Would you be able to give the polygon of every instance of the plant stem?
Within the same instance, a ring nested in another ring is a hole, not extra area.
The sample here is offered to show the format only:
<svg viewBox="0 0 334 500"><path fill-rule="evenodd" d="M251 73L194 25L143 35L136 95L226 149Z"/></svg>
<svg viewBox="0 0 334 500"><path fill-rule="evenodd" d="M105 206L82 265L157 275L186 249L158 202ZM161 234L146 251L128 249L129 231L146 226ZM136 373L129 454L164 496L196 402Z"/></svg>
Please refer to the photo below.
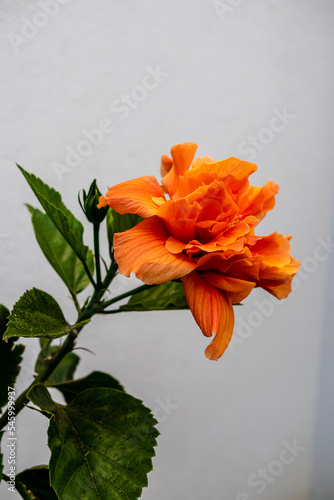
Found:
<svg viewBox="0 0 334 500"><path fill-rule="evenodd" d="M91 283L94 287L95 290L96 288L96 284L94 279L88 267L86 262L82 259L79 260L82 262L82 263L86 273Z"/></svg>
<svg viewBox="0 0 334 500"><path fill-rule="evenodd" d="M116 309L114 310L106 310L98 311L99 314L114 314L124 312L126 312L120 309Z"/></svg>
<svg viewBox="0 0 334 500"><path fill-rule="evenodd" d="M113 263L110 267L103 281L102 285L102 289L107 289L113 279L116 275L118 271L118 267L116 263L114 261Z"/></svg>
<svg viewBox="0 0 334 500"><path fill-rule="evenodd" d="M75 306L78 313L80 314L81 310L76 294L75 294L71 292L71 296Z"/></svg>
<svg viewBox="0 0 334 500"><path fill-rule="evenodd" d="M99 290L101 287L102 282L101 278L100 259L99 238L99 234L100 224L98 223L94 223L94 247L95 257L96 275L96 279L97 281L96 285Z"/></svg>
<svg viewBox="0 0 334 500"><path fill-rule="evenodd" d="M59 364L66 354L72 351L75 341L80 330L75 331L71 331L66 338L65 342L61 347L55 356L50 362L46 368L40 374L36 376L34 380L29 386L17 399L15 403L15 414L17 415L28 401L27 394L30 389L35 385L40 382L46 381L51 374ZM8 409L0 419L0 429L7 425L8 421Z"/></svg>
<svg viewBox="0 0 334 500"><path fill-rule="evenodd" d="M104 309L110 305L123 299L141 292L150 288L157 285L143 285L127 292L102 303L97 309L96 307L96 312L100 312L104 311Z"/></svg>
<svg viewBox="0 0 334 500"><path fill-rule="evenodd" d="M110 284L117 273L118 267L115 261L113 260L102 283L101 276L99 234L100 224L94 224L94 242L96 273L96 283L84 259L80 259L83 265L87 275L94 288L93 294L86 307L82 310L75 294L71 293L71 295L78 313L77 323L90 318L96 314L104 294ZM33 381L26 390L21 393L15 402L15 411L16 415L20 412L28 401L27 394L30 389L36 384L45 382L50 376L67 354L73 350L77 337L83 327L71 331L67 336L63 344L42 372L35 377ZM8 408L0 418L0 429L4 428L8 423ZM116 300L121 300L119 296ZM139 293L135 291L131 293Z"/></svg>
<svg viewBox="0 0 334 500"><path fill-rule="evenodd" d="M104 293L117 273L117 264L113 263L110 267L102 283L100 274L100 282L99 286L94 284L95 290L88 304L83 311L81 310L76 298L72 296L79 313L77 319L77 323L90 318L98 312L100 307L102 307L102 312L105 307L117 301L146 289L150 287L150 285L144 285L104 303L103 306L100 302ZM15 409L16 415L20 412L28 401L27 394L30 389L35 385L46 381L66 355L73 350L77 337L82 328L82 327L70 332L55 356L50 361L46 368L38 375L35 378L28 388L26 389L20 394L15 403ZM0 419L0 429L4 428L8 423L8 408ZM98 249L95 245L95 250Z"/></svg>
<svg viewBox="0 0 334 500"><path fill-rule="evenodd" d="M60 348L56 355L52 358L47 366L40 374L36 376L32 383L20 394L15 403L15 410L16 416L21 410L28 401L27 394L32 387L38 383L46 381L66 355L67 354L72 351L75 344L76 339L82 328L83 327L71 331L67 336L63 344ZM90 319L96 312L94 308L99 302L99 298L100 290L95 290L92 297L87 306L84 310L80 312L77 319L77 323L86 319ZM0 429L4 428L8 423L8 408L0 419ZM104 280L104 284L109 285L114 274L109 272Z"/></svg>

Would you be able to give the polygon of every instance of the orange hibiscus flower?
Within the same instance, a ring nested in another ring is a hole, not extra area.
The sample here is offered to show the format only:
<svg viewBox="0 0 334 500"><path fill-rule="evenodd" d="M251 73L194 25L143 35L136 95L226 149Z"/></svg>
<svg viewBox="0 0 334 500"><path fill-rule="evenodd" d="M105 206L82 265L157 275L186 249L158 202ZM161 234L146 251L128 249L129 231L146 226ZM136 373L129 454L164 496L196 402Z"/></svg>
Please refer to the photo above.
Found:
<svg viewBox="0 0 334 500"><path fill-rule="evenodd" d="M193 161L197 146L191 142L173 146L170 159L166 154L162 156L161 167L162 185L152 176L141 177L110 187L105 197L100 197L99 207L108 205L121 214L132 213L142 216L144 220L131 229L114 235L114 255L119 267L119 272L129 277L131 272L147 284L158 284L181 278L189 307L197 323L205 336L215 336L204 353L209 359L216 360L222 355L229 343L233 332L234 320L233 304L239 303L248 296L254 287L262 287L279 299L287 297L291 290L291 282L300 265L290 254L289 236L285 237L276 232L268 236L255 236L255 227L274 206L279 186L270 180L263 187L251 186L247 177L257 169L256 165L233 157L222 161L216 162L209 157L201 157Z"/></svg>

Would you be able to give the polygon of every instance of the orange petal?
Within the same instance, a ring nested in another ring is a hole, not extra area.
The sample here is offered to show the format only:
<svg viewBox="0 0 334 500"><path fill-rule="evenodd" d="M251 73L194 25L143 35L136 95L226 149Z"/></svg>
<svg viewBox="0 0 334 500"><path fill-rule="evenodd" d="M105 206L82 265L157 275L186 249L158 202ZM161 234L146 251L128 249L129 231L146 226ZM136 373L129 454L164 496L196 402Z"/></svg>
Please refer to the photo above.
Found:
<svg viewBox="0 0 334 500"><path fill-rule="evenodd" d="M247 235L250 230L248 224L242 221L233 225L228 228L220 235L213 239L209 242L203 246L203 250L210 251L209 249L211 245L216 247L217 250L222 250L233 249L237 251L241 251L244 245L243 239L242 237Z"/></svg>
<svg viewBox="0 0 334 500"><path fill-rule="evenodd" d="M280 268L276 267L263 266L260 270L259 286L275 296L276 298L281 299L286 298L292 290L291 285L292 280L299 268L301 263L292 257L290 257L290 262L286 265Z"/></svg>
<svg viewBox="0 0 334 500"><path fill-rule="evenodd" d="M191 255L195 253L202 252L210 253L214 252L223 251L228 251L241 252L244 246L243 238L239 238L227 245L221 242L217 239L207 243L203 244L197 240L193 240L188 243L184 248L187 254L187 255Z"/></svg>
<svg viewBox="0 0 334 500"><path fill-rule="evenodd" d="M253 186L249 186L246 194L241 198L239 205L240 213L245 217L249 215L254 215L259 221L262 220L268 211L273 209L275 205L275 196L279 191L279 185L272 181L268 181L263 187Z"/></svg>
<svg viewBox="0 0 334 500"><path fill-rule="evenodd" d="M216 273L211 271L203 271L203 277L213 286L222 290L232 292L240 292L244 291L249 288L253 289L255 287L255 283Z"/></svg>
<svg viewBox="0 0 334 500"><path fill-rule="evenodd" d="M236 275L232 272L228 271L231 267L238 269L238 267L250 267L253 265L248 261L252 257L250 250L245 246L241 252L236 252L232 250L227 250L223 252L216 252L202 256L197 263L197 270L217 270L223 273L227 273L234 276ZM237 276L239 278L248 280L248 278Z"/></svg>
<svg viewBox="0 0 334 500"><path fill-rule="evenodd" d="M169 200L161 206L156 215L165 222L170 235L182 241L187 242L195 238L195 227L197 218L200 212L200 208L199 204L191 204L185 199L181 199L177 200Z"/></svg>
<svg viewBox="0 0 334 500"><path fill-rule="evenodd" d="M257 170L257 166L255 164L245 161L239 159L235 157L230 157L230 158L220 161L212 163L203 163L197 170L196 168L197 175L201 172L205 172L210 174L217 173L220 180L230 175L239 180L244 179L249 177L249 175ZM192 171L190 171L186 176L190 176Z"/></svg>
<svg viewBox="0 0 334 500"><path fill-rule="evenodd" d="M173 161L168 155L164 154L163 154L161 158L161 163L160 170L161 176L162 178L167 175L168 171L169 172L173 165Z"/></svg>
<svg viewBox="0 0 334 500"><path fill-rule="evenodd" d="M171 154L173 161L176 175L184 175L185 171L188 170L195 155L198 145L194 143L184 143L182 144L176 145L171 148Z"/></svg>
<svg viewBox="0 0 334 500"><path fill-rule="evenodd" d="M234 226L232 226L226 230L223 234L211 240L206 243L202 243L196 239L188 241L190 242L184 246L181 251L185 250L188 255L199 252L199 251L211 253L212 252L232 250L235 252L241 252L244 247L244 240L243 236L249 232L249 228L247 224L242 221ZM196 230L199 230L198 224L196 224ZM174 250L175 248L174 241L172 243ZM183 241L180 237L179 240ZM213 231L216 227L213 227Z"/></svg>
<svg viewBox="0 0 334 500"><path fill-rule="evenodd" d="M178 239L173 237L174 236L169 236L166 241L166 247L168 250L170 252L174 254L180 253L184 250L187 245L183 242Z"/></svg>
<svg viewBox="0 0 334 500"><path fill-rule="evenodd" d="M227 274L236 278L250 282L258 283L259 279L260 269L262 261L262 257L256 257L249 255L249 256L239 260L235 259L228 270ZM243 252L248 248L244 247Z"/></svg>
<svg viewBox="0 0 334 500"><path fill-rule="evenodd" d="M104 196L100 196L99 199L99 205L98 203L97 208L99 208L99 209L106 206L107 204L106 200Z"/></svg>
<svg viewBox="0 0 334 500"><path fill-rule="evenodd" d="M179 176L183 176L190 166L193 159L198 146L193 143L185 143L172 147L171 152L173 162L173 166L163 178L162 181L163 186L164 186L172 199L177 189L179 182Z"/></svg>
<svg viewBox="0 0 334 500"><path fill-rule="evenodd" d="M186 171L183 179L182 177L175 195L177 197L182 197L194 192L199 186L208 185L215 180L224 181L226 186L233 192L237 192L238 196L243 186L248 185L248 179L249 175L257 170L257 166L255 164L232 157L231 158L217 162L204 162L199 166L197 168Z"/></svg>
<svg viewBox="0 0 334 500"><path fill-rule="evenodd" d="M159 284L182 277L190 272L196 267L184 254L175 255L169 252L165 245L169 234L164 222L159 218L154 216L144 220L134 227L122 233L116 233L114 236L114 245L115 259L119 266L119 272L129 277L131 272L134 272L139 279L148 284Z"/></svg>
<svg viewBox="0 0 334 500"><path fill-rule="evenodd" d="M232 336L234 323L234 316L233 307L228 293L219 290L207 282L207 281L195 271L190 274L182 278L182 281L188 305L193 315L195 320L205 336L209 336L215 335L214 339L207 348L205 352L206 356L212 360L218 360L227 347Z"/></svg>
<svg viewBox="0 0 334 500"><path fill-rule="evenodd" d="M256 241L254 245L250 246L250 249L253 254L257 254L263 258L262 263L268 266L272 266L281 267L290 263L290 245L288 239L281 235L275 232L270 235L262 237L255 237Z"/></svg>
<svg viewBox="0 0 334 500"><path fill-rule="evenodd" d="M160 204L166 201L161 188L154 176L145 176L124 182L114 186L110 187L105 197L105 202L120 214L133 213L145 217L149 217L156 214Z"/></svg>
<svg viewBox="0 0 334 500"><path fill-rule="evenodd" d="M197 159L192 162L192 169L195 169L199 167L204 163L213 163L215 162L211 157L204 155L206 156L195 158Z"/></svg>
<svg viewBox="0 0 334 500"><path fill-rule="evenodd" d="M256 285L256 283L224 275L218 274L217 273L208 271L209 272L203 272L203 275L208 282L217 288L230 292L229 295L232 303L238 303L245 299L251 292Z"/></svg>

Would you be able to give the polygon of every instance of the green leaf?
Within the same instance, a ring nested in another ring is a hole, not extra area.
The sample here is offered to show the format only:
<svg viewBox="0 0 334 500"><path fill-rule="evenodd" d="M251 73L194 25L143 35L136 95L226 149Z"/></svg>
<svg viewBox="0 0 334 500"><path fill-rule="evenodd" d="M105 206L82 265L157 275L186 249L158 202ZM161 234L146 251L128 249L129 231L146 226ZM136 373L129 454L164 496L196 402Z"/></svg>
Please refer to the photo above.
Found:
<svg viewBox="0 0 334 500"><path fill-rule="evenodd" d="M40 337L39 340L40 345L41 349L44 349L45 348L50 344L51 340L45 337Z"/></svg>
<svg viewBox="0 0 334 500"><path fill-rule="evenodd" d="M110 388L124 392L123 386L114 378L108 374L98 371L94 371L86 377L79 379L57 384L57 383L52 384L52 386L60 391L63 395L67 403L70 403L74 399L76 395L88 389L95 388Z"/></svg>
<svg viewBox="0 0 334 500"><path fill-rule="evenodd" d="M0 335L2 340L3 333L5 332L10 312L9 311L4 305L0 304Z"/></svg>
<svg viewBox="0 0 334 500"><path fill-rule="evenodd" d="M117 212L111 208L107 211L107 231L109 243L112 248L113 242L113 237L115 233L123 232L133 227L143 220L143 218L135 214L124 214L122 215Z"/></svg>
<svg viewBox="0 0 334 500"><path fill-rule="evenodd" d="M92 254L88 247L83 244L83 227L82 225L67 208L62 201L60 193L46 184L40 179L34 175L27 172L21 167L18 165L19 168L29 184L31 188L49 217L82 262L90 263L92 258Z"/></svg>
<svg viewBox="0 0 334 500"><path fill-rule="evenodd" d="M143 487L147 485L147 475L152 469L152 460L158 432L155 428L156 421L141 401L123 392L109 388L92 388L79 393L67 407L54 402L43 384L37 384L28 393L29 399L43 410L52 415L48 431L48 444L51 451L50 468L51 485L61 500L71 500L78 498L89 500L135 500L140 497Z"/></svg>
<svg viewBox="0 0 334 500"><path fill-rule="evenodd" d="M79 356L71 352L65 356L47 380L46 385L60 384L69 380L73 379L75 371L80 360ZM59 348L58 346L51 346L50 343L42 349L36 361L35 368L35 373L40 374L48 365L48 361L58 352Z"/></svg>
<svg viewBox="0 0 334 500"><path fill-rule="evenodd" d="M14 387L15 382L20 370L19 366L22 360L22 356L25 346L21 345L15 345L13 340L5 341L3 339L3 335L6 330L9 313L8 309L4 306L0 304L0 411L8 402L8 387Z"/></svg>
<svg viewBox="0 0 334 500"><path fill-rule="evenodd" d="M69 333L72 330L81 327L90 321L86 320L71 326L66 321L60 307L54 298L45 292L35 288L25 292L15 305L9 317L8 327L3 338L18 337L59 337Z"/></svg>
<svg viewBox="0 0 334 500"><path fill-rule="evenodd" d="M24 500L59 500L49 482L49 470L47 466L37 466L30 469L28 469L20 473L16 477L16 482L15 487Z"/></svg>
<svg viewBox="0 0 334 500"><path fill-rule="evenodd" d="M82 263L66 240L56 227L48 215L43 213L39 210L27 205L28 208L32 215L32 221L37 241L46 258L65 284L71 293L75 294L79 293L88 286L90 282ZM94 257L92 253L88 251L87 256L87 265L92 275L94 271Z"/></svg>
<svg viewBox="0 0 334 500"><path fill-rule="evenodd" d="M158 285L131 296L127 304L120 306L120 309L126 311L140 311L159 310L182 309L188 309L183 287L181 283L173 282L172 281L159 285Z"/></svg>

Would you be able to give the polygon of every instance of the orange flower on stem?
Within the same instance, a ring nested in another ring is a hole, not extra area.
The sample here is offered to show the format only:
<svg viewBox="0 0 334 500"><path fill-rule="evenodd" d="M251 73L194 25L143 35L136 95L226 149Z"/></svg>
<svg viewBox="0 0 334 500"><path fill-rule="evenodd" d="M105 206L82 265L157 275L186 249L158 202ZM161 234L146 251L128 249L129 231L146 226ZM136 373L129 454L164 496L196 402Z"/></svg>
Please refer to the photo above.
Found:
<svg viewBox="0 0 334 500"><path fill-rule="evenodd" d="M274 206L279 186L271 180L262 187L249 185L248 177L257 169L256 165L233 157L217 162L206 156L193 160L198 145L191 143L185 143L172 147L170 159L166 154L162 156L161 165L162 185L152 176L141 177L110 187L105 197L101 196L99 207L108 205L121 214L134 213L146 219L131 229L114 235L114 254L120 273L129 277L132 271L146 284L159 284L181 278L188 305L197 323L205 336L215 336L205 352L208 359L217 360L227 348L233 332L234 322L233 304L239 303L248 296L254 287L261 287L279 299L286 298L291 290L291 282L300 265L290 254L289 236L285 237L275 232L268 236L255 236L255 227Z"/></svg>

